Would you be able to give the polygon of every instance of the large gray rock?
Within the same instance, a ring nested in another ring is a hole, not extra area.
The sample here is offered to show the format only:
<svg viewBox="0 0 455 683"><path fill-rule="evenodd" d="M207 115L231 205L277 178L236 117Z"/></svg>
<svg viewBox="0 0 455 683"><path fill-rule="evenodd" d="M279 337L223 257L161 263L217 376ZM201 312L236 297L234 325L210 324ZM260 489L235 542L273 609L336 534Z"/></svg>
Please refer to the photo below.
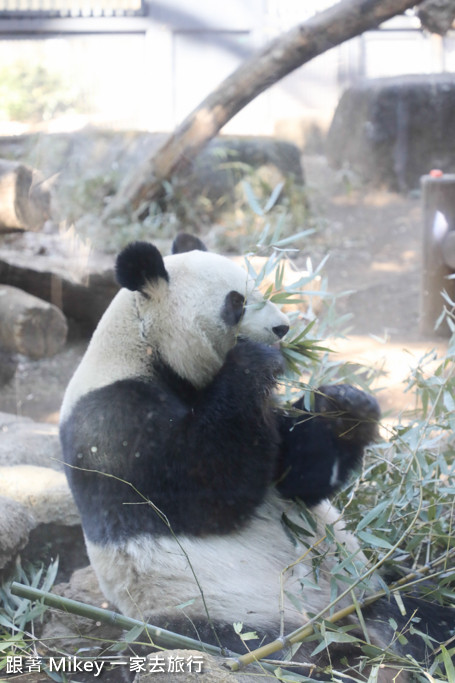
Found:
<svg viewBox="0 0 455 683"><path fill-rule="evenodd" d="M253 171L259 172L265 181L269 181L273 188L273 184L291 177L299 184L303 184L303 172L300 159L301 153L298 147L292 143L285 141L267 138L249 137L225 137L221 136L211 141L195 160L192 172L186 174L179 182L182 186L186 187L188 196L204 195L214 201L226 197L233 198L236 185Z"/></svg>
<svg viewBox="0 0 455 683"><path fill-rule="evenodd" d="M35 422L28 418L0 412L0 466L31 465L59 470L63 470L62 457L57 425Z"/></svg>
<svg viewBox="0 0 455 683"><path fill-rule="evenodd" d="M338 168L346 166L355 171L363 182L400 191L406 191L419 187L420 177L436 167L446 173L455 171L455 80L452 74L435 74L366 80L348 89L343 95L336 109L327 140L327 156L331 164Z"/></svg>
<svg viewBox="0 0 455 683"><path fill-rule="evenodd" d="M26 544L28 540L30 531L34 528L36 522L28 508L17 501L3 496L0 496L0 569L3 569L17 554Z"/></svg>
<svg viewBox="0 0 455 683"><path fill-rule="evenodd" d="M12 380L15 375L18 363L17 358L14 354L1 348L0 349L0 387L1 387L7 384Z"/></svg>
<svg viewBox="0 0 455 683"><path fill-rule="evenodd" d="M76 227L79 234L88 237L98 250L117 252L131 228L137 230L138 225L122 224L123 221L103 222L100 218L110 197L116 194L123 180L135 171L145 158L151 157L167 139L166 135L131 131L117 132L91 129L70 134L34 135L0 138L0 155L22 160L33 159L47 177L56 176L53 192L56 221L58 216ZM220 136L214 140L191 161L191 168L179 178L174 177L171 182L172 189L158 199L157 217L169 209L175 220L175 232L191 227L200 229L203 222L211 226L223 211L232 212L242 191L238 186L245 176L264 196L269 193L263 187L272 188L280 182L293 179L297 185L303 185L303 173L300 161L301 152L297 146L285 141L263 137L230 137ZM163 230L163 237L171 238L167 230ZM46 295L31 292L47 300ZM3 275L0 268L0 283Z"/></svg>
<svg viewBox="0 0 455 683"><path fill-rule="evenodd" d="M17 465L8 467L0 467L0 495L14 500L20 503L28 510L35 520L35 525L57 523L63 525L75 525L80 523L80 517L73 499L64 473L47 468L28 465Z"/></svg>

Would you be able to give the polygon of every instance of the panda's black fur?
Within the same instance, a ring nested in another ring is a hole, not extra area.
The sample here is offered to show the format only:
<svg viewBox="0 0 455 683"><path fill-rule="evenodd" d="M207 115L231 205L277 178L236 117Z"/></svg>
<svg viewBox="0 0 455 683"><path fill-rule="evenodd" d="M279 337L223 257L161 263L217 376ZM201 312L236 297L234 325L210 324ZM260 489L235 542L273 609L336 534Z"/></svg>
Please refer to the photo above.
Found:
<svg viewBox="0 0 455 683"><path fill-rule="evenodd" d="M325 500L335 493L362 459L364 448L374 438L380 410L375 399L348 385L321 387L315 394L314 414L306 412L301 399L288 414L276 404L273 393L284 360L274 344L288 331L288 319L269 303L255 313L259 299L249 285L241 292L242 273L232 269L233 286L229 288L232 264L202 250L203 245L186 236L177 240L173 253L196 246L199 251L162 258L156 247L142 242L129 245L117 258L116 275L123 288L101 321L86 355L68 388L63 407L60 433L68 480L79 509L90 556L105 594L124 612L214 643L213 627L224 646L238 651L243 645L232 629L232 621L243 621L245 628L257 631L260 638L277 637L280 627L279 605L264 604L279 592L280 571L299 556L281 525L282 515L292 514L289 499L298 498L313 508L322 521L335 525L341 543L356 544L337 524L337 513ZM199 353L197 333L187 350L186 335L170 340L157 338L154 329L173 330L187 311L178 309L179 290L168 300L175 279L179 287L194 286L194 301L190 291L182 291L191 310L186 325L200 324L202 355L199 361L204 369L204 343L213 355L205 379L199 383L199 371L193 372L190 355ZM300 595L307 613L326 605L329 588ZM212 269L213 291L197 281L199 263ZM195 587L193 573L199 575L212 620L209 624ZM289 605L286 628L297 628L305 617ZM196 601L186 618L174 606L191 598ZM175 349L180 347L185 363L178 365ZM218 312L212 312L212 299L219 294ZM389 604L381 621L386 621L394 611ZM216 281L226 271L227 283ZM301 654L307 659L315 644ZM379 681L393 680L381 672ZM254 604L240 604L249 598Z"/></svg>

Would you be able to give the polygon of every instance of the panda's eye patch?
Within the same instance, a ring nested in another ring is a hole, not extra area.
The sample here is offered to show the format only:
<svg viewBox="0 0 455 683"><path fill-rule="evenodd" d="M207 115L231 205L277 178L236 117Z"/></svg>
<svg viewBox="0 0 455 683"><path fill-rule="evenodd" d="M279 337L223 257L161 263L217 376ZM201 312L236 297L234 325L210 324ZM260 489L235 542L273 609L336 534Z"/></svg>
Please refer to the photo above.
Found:
<svg viewBox="0 0 455 683"><path fill-rule="evenodd" d="M222 320L229 326L237 325L242 317L245 305L245 297L237 291L233 290L226 295L221 313Z"/></svg>

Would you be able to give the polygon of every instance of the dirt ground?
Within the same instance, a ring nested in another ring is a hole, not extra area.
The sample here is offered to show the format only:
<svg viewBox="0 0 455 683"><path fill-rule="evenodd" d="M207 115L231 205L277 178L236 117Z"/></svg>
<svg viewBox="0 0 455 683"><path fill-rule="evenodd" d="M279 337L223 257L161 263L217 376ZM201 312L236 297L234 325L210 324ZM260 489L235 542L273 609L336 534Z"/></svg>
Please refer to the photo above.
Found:
<svg viewBox="0 0 455 683"><path fill-rule="evenodd" d="M376 385L382 387L379 397L383 410L394 417L402 410L412 405L412 397L404 393L403 380L408 376L409 370L427 350L434 348L443 353L448 341L439 337L423 338L419 330L419 304L421 275L422 209L419 194L406 197L383 191L366 191L348 187L340 175L329 169L323 157L312 157L303 160L311 200L324 224L324 239L320 254L314 254L315 265L329 245L330 257L325 268L330 290L335 293L351 292L339 300L338 312L352 314L349 337L329 343L340 358L384 369ZM72 339L61 354L38 362L22 358L13 384L0 394L0 410L25 415L41 421L57 422L60 403L66 385L85 347L85 341Z"/></svg>
<svg viewBox="0 0 455 683"><path fill-rule="evenodd" d="M330 291L336 293L351 292L338 301L338 312L351 314L350 329L347 338L334 340L331 346L344 359L382 369L382 373L373 386L381 388L378 398L384 411L393 421L399 413L415 406L412 395L405 392L407 379L411 370L426 353L434 349L440 355L444 355L449 339L439 332L430 336L422 334L419 321L422 280L423 213L420 192L415 192L405 196L381 190L346 189L346 184L320 157L307 160L306 168L309 182L315 188L319 209L327 222L330 254L326 267Z"/></svg>

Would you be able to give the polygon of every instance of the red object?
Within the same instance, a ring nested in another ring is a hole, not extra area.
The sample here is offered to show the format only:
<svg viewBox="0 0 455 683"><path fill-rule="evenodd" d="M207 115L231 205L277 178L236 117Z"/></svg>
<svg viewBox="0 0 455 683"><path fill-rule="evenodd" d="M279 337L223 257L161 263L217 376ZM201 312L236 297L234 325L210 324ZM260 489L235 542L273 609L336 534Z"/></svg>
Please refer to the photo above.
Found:
<svg viewBox="0 0 455 683"><path fill-rule="evenodd" d="M436 178L442 177L443 175L443 171L439 169L432 169L429 173L430 176Z"/></svg>

